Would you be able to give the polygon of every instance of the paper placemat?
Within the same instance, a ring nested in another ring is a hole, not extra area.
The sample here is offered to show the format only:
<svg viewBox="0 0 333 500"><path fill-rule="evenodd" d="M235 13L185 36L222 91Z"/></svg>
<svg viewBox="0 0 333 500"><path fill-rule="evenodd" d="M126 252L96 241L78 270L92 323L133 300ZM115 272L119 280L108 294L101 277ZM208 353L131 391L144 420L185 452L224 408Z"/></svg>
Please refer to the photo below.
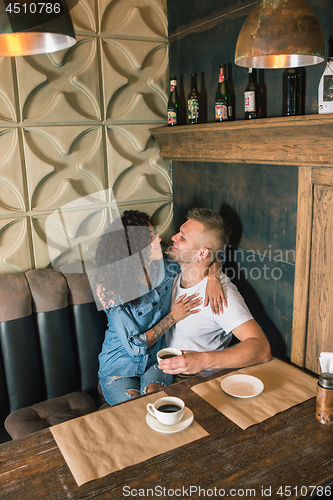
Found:
<svg viewBox="0 0 333 500"><path fill-rule="evenodd" d="M260 422L276 414L315 396L317 389L317 379L305 373L299 369L289 364L277 359L272 359L269 362L245 368L232 373L251 375L260 379L264 385L264 389L262 393L254 397L245 399L239 398L226 394L221 387L221 380L231 375L231 373L209 381L193 386L192 390L243 429Z"/></svg>
<svg viewBox="0 0 333 500"><path fill-rule="evenodd" d="M167 434L158 432L150 428L146 422L147 404L154 403L157 399L168 396L164 391L141 398L134 399L125 403L59 424L50 428L54 438L78 485L79 486L91 480L99 478L116 471L141 462L158 455L184 445L208 435L206 431L194 421L188 428L180 432Z"/></svg>

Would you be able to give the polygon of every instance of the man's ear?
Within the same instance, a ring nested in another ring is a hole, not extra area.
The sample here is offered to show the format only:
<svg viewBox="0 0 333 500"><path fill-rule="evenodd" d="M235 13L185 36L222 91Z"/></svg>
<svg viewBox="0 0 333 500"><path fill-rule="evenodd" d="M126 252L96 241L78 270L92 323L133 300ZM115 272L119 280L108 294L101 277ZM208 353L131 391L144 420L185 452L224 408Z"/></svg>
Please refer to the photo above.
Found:
<svg viewBox="0 0 333 500"><path fill-rule="evenodd" d="M199 250L199 259L201 260L205 260L208 256L209 258L210 252L208 248L203 248Z"/></svg>

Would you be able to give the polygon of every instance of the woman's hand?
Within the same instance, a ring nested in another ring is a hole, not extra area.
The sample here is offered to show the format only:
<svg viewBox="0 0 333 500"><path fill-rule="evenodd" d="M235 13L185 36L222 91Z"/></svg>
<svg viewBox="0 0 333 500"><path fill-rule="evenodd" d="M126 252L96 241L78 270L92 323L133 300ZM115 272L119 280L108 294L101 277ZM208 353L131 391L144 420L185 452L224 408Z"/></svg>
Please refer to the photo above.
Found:
<svg viewBox="0 0 333 500"><path fill-rule="evenodd" d="M203 301L202 297L198 297L198 292L188 297L184 294L179 297L175 302L170 314L173 318L175 323L185 318L191 314L194 314L200 312L200 309L193 309L201 305Z"/></svg>
<svg viewBox="0 0 333 500"><path fill-rule="evenodd" d="M105 290L105 288L101 284L97 284L96 287L96 294L104 310L109 310L111 306L111 305L115 304L115 302Z"/></svg>
<svg viewBox="0 0 333 500"><path fill-rule="evenodd" d="M208 306L209 302L211 307L213 314L223 313L223 307L227 307L227 302L223 291L223 287L219 279L219 274L217 274L212 276L208 275L208 277L205 296L204 307Z"/></svg>

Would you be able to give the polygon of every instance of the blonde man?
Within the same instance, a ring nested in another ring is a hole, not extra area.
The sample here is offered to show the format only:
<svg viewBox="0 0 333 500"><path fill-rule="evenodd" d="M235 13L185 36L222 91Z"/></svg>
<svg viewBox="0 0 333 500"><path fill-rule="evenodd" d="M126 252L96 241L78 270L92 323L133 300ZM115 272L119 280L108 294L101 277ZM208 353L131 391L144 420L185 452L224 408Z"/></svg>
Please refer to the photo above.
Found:
<svg viewBox="0 0 333 500"><path fill-rule="evenodd" d="M191 315L174 325L166 334L166 345L183 350L183 355L161 361L158 367L166 373L175 374L193 374L205 369L236 368L248 366L268 361L271 357L270 345L260 326L253 318L238 290L223 273L221 277L228 306L221 315L214 315L210 308L200 306L201 311L197 314ZM171 307L180 295L185 293L189 296L197 292L200 297L204 297L207 283L208 269L214 259L228 244L229 232L222 217L208 209L194 208L187 213L187 221L180 227L180 231L172 237L173 244L168 256L180 263L181 273L174 283L171 301ZM228 348L233 333L240 342Z"/></svg>

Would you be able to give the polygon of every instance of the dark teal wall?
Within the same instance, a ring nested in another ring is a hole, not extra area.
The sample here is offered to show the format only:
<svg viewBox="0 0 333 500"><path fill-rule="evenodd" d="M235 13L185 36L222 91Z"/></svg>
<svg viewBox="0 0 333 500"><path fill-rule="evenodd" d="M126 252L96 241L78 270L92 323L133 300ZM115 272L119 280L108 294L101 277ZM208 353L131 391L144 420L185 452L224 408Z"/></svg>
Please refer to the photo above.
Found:
<svg viewBox="0 0 333 500"><path fill-rule="evenodd" d="M173 162L174 204L175 230L183 222L187 209L194 206L207 206L220 213L226 218L233 230L230 252L227 256L226 271L240 289L251 311L269 338L274 355L290 357L291 343L296 230L297 190L297 167L214 163ZM248 80L247 69L238 67L233 63L236 41L242 25L256 3L248 0L231 1L227 0L168 0L168 13L170 48L170 74L178 76L181 100L184 104L189 90L191 73L196 71L198 78L198 89L203 94L205 121L212 122L214 118L214 101L219 63L226 63L235 101L236 119L243 119L243 93ZM267 117L281 116L282 104L282 70L266 70L261 72L267 95ZM319 80L325 64L306 68L306 91L305 114L317 113L317 92ZM333 6L331 0L307 0L319 18L323 29L327 49L328 36L333 34Z"/></svg>

